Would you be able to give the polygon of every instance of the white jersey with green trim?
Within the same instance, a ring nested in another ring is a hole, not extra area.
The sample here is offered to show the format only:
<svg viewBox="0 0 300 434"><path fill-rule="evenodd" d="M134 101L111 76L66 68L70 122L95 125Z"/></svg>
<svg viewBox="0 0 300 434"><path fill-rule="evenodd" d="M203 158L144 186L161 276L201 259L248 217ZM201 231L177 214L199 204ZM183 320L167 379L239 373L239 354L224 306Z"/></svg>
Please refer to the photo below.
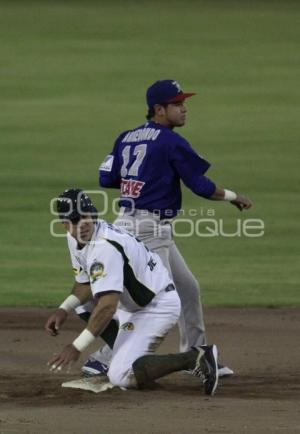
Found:
<svg viewBox="0 0 300 434"><path fill-rule="evenodd" d="M93 295L115 290L120 293L120 307L130 312L134 312L148 305L157 294L173 283L159 256L151 251L141 242L132 235L116 226L103 220L96 220L92 240L80 250L76 240L68 233L68 244L76 282L82 283L90 283Z"/></svg>

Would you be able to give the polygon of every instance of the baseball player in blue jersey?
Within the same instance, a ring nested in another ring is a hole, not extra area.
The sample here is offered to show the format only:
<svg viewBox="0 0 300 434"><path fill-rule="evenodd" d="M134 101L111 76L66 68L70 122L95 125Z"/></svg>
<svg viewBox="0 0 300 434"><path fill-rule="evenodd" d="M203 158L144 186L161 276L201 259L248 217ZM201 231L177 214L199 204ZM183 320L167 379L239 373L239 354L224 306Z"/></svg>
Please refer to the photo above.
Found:
<svg viewBox="0 0 300 434"><path fill-rule="evenodd" d="M206 341L199 285L177 248L172 236L171 219L176 216L182 205L181 181L197 195L206 199L229 202L241 210L251 208L251 202L248 198L229 190L217 187L213 181L205 175L211 164L193 149L186 139L173 130L177 127L181 127L185 124L187 110L184 101L195 93L184 93L177 81L171 80L159 80L148 88L146 98L148 107L147 122L131 130L123 132L117 139L112 151L105 159L100 167L99 178L100 186L120 189L120 214L115 223L136 235L150 249L158 253L173 279L182 303L182 313L179 321L180 339L180 350L185 351L192 346L204 344ZM218 374L229 375L233 373L229 368L223 367Z"/></svg>

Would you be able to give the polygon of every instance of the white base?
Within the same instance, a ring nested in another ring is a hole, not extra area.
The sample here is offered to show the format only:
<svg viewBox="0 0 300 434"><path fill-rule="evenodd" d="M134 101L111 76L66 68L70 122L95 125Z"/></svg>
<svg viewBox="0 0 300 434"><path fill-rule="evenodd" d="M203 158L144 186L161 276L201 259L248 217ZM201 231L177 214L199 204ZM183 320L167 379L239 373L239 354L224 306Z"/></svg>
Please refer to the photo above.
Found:
<svg viewBox="0 0 300 434"><path fill-rule="evenodd" d="M101 376L96 376L98 377L82 378L62 383L62 387L67 388L72 388L91 391L95 393L99 393L113 388L114 386L109 382L107 377Z"/></svg>

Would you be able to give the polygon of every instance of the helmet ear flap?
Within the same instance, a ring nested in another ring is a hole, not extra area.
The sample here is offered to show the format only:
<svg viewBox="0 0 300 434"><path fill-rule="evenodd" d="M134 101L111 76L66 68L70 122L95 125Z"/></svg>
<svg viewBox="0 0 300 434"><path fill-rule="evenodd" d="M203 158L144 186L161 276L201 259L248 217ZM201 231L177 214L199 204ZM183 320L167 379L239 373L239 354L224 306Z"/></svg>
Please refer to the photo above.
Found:
<svg viewBox="0 0 300 434"><path fill-rule="evenodd" d="M98 216L98 211L96 207L92 204L91 207L90 214L92 215L92 219L95 220L97 220Z"/></svg>

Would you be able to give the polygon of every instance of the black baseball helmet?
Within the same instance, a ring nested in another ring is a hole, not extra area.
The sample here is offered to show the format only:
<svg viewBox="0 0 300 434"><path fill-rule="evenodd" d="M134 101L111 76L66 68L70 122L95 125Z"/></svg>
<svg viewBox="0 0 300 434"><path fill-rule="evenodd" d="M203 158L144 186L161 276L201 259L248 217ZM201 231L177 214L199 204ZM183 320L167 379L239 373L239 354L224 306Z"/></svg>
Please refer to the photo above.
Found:
<svg viewBox="0 0 300 434"><path fill-rule="evenodd" d="M68 189L63 192L57 199L57 212L60 218L65 220L69 220L73 223L77 223L80 219L80 218L88 213L91 214L94 219L96 220L98 211L87 194L83 190L76 188L78 189Z"/></svg>

